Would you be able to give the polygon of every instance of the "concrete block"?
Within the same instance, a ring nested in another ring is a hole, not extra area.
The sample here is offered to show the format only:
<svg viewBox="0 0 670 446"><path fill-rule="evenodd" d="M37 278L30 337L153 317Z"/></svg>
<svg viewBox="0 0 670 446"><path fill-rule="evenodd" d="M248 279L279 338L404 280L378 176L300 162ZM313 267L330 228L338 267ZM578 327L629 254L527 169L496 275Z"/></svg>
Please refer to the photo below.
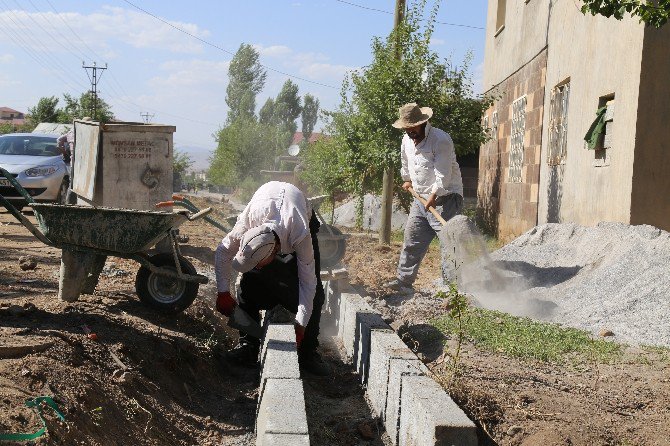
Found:
<svg viewBox="0 0 670 446"><path fill-rule="evenodd" d="M309 435L305 434L276 434L272 433L270 434L266 434L261 437L257 437L256 445L260 446L264 445L271 446L310 446Z"/></svg>
<svg viewBox="0 0 670 446"><path fill-rule="evenodd" d="M407 375L402 377L400 425L399 430L399 446L449 446L453 445L466 446L474 446L478 444L475 425L453 401L440 385L428 377Z"/></svg>
<svg viewBox="0 0 670 446"><path fill-rule="evenodd" d="M383 320L380 313L373 309L360 295L352 293L341 293L340 298L340 317L339 321L338 334L343 344L347 358L351 360L356 366L359 373L364 370L363 380L367 374L366 369L367 362L370 330L377 328L390 328Z"/></svg>
<svg viewBox="0 0 670 446"><path fill-rule="evenodd" d="M293 325L277 324L269 324L266 333L263 343L260 360L261 367L260 372L261 374L259 388L259 403L258 407L260 410L260 402L265 391L266 385L268 379L300 379L299 365Z"/></svg>
<svg viewBox="0 0 670 446"><path fill-rule="evenodd" d="M260 397L260 401L256 424L257 439L264 439L269 434L281 434L308 435L308 429L302 382L298 379L282 379L268 378L266 382L264 392Z"/></svg>
<svg viewBox="0 0 670 446"><path fill-rule="evenodd" d="M339 301L340 305L340 316L338 326L338 336L342 342L346 355L350 360L353 356L354 346L355 342L356 322L356 313L367 310L365 301L358 294L348 293L340 293Z"/></svg>
<svg viewBox="0 0 670 446"><path fill-rule="evenodd" d="M416 357L402 341L395 332L386 330L372 330L370 342L369 373L367 384L367 396L374 414L385 420L385 416L389 379L389 366L391 358L410 360L416 359Z"/></svg>
<svg viewBox="0 0 670 446"><path fill-rule="evenodd" d="M362 384L366 384L368 380L370 351L371 334L373 330L391 330L390 326L384 322L380 313L374 312L358 312L356 315L356 331L354 337L355 344L352 359L356 367L356 370L359 375Z"/></svg>
<svg viewBox="0 0 670 446"><path fill-rule="evenodd" d="M261 369L264 369L264 364L267 354L268 347L271 347L276 350L283 351L290 350L290 345L292 344L294 353L296 350L295 337L295 333L293 324L273 324L271 323L266 326L265 334L261 350Z"/></svg>
<svg viewBox="0 0 670 446"><path fill-rule="evenodd" d="M402 381L405 376L425 376L428 372L427 368L419 359L389 358L386 406L384 416L384 424L387 432L394 445L398 445L398 435L400 420L400 415L402 408Z"/></svg>

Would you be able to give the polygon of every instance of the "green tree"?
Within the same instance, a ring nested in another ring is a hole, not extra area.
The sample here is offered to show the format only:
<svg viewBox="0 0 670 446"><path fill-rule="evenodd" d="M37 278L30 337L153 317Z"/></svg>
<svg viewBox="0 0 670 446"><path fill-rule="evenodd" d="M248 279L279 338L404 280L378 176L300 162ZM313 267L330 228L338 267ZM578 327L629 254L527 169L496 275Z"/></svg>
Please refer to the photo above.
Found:
<svg viewBox="0 0 670 446"><path fill-rule="evenodd" d="M296 120L300 115L302 111L300 96L298 94L298 86L289 79L284 83L280 92L277 96L274 102L273 122L277 127L275 134L275 156L284 151L291 143L294 135L297 130Z"/></svg>
<svg viewBox="0 0 670 446"><path fill-rule="evenodd" d="M644 22L648 25L658 28L666 24L670 15L670 0L656 0L652 1L644 0L584 0L581 9L584 14L589 13L593 15L601 15L606 17L610 17L614 16L617 20L621 20L626 13L639 17L640 21Z"/></svg>
<svg viewBox="0 0 670 446"><path fill-rule="evenodd" d="M259 183L261 169L270 169L274 162L274 156L269 148L273 145L272 135L268 130L267 126L258 122L254 119L238 119L221 129L216 135L217 147L210 166L210 176L213 183L220 185L236 186L248 178Z"/></svg>
<svg viewBox="0 0 670 446"><path fill-rule="evenodd" d="M52 96L50 97L44 97L40 98L36 106L28 109L29 121L33 127L40 123L57 123L59 116L58 104L59 100L56 96Z"/></svg>
<svg viewBox="0 0 670 446"><path fill-rule="evenodd" d="M435 111L431 123L448 132L454 141L457 154L462 155L474 152L487 138L481 123L481 115L490 105L492 99L477 97L472 93L472 83L468 75L471 56L467 57L461 66L453 66L447 61L443 61L429 46L439 2L435 4L425 27L421 28L426 0L416 3L409 11L405 20L386 39L374 38L372 42L372 62L361 70L351 73L342 85L341 103L336 111L325 114L333 140L317 144L306 152L306 176L326 193L347 192L361 196L368 192L380 193L384 168L388 167L398 172L400 168L400 143L403 132L390 126L398 118L398 107L409 102L416 102L423 106L429 106ZM409 203L409 195L400 189L401 177L395 175L396 191L404 204ZM333 155L334 146L340 153L329 162L322 161Z"/></svg>
<svg viewBox="0 0 670 446"><path fill-rule="evenodd" d="M22 124L18 125L11 122L4 122L0 123L0 135L4 134L13 133L18 133L31 132L35 126L28 120Z"/></svg>
<svg viewBox="0 0 670 446"><path fill-rule="evenodd" d="M65 106L59 110L58 117L58 122L65 123L70 123L75 119L80 119L86 117L90 117L94 120L102 122L108 122L114 119L114 115L109 104L106 103L103 98L97 97L96 115L92 117L93 102L95 99L93 93L89 91L84 93L78 98L64 93Z"/></svg>
<svg viewBox="0 0 670 446"><path fill-rule="evenodd" d="M259 122L269 125L274 124L275 120L274 113L274 98L268 98L265 103L261 108L259 112Z"/></svg>
<svg viewBox="0 0 670 446"><path fill-rule="evenodd" d="M302 120L302 133L304 139L307 145L312 134L318 118L319 100L312 96L310 93L306 93L303 100L304 103L301 116Z"/></svg>
<svg viewBox="0 0 670 446"><path fill-rule="evenodd" d="M241 117L247 118L255 116L256 96L263 88L265 83L267 73L263 67L259 64L259 54L251 45L243 43L238 50L232 59L228 70L229 80L229 84L227 88L225 101L229 108L227 122L231 123Z"/></svg>
<svg viewBox="0 0 670 446"><path fill-rule="evenodd" d="M173 156L173 171L175 175L179 175L183 177L187 169L192 166L194 162L191 157L188 153L182 152L175 148Z"/></svg>

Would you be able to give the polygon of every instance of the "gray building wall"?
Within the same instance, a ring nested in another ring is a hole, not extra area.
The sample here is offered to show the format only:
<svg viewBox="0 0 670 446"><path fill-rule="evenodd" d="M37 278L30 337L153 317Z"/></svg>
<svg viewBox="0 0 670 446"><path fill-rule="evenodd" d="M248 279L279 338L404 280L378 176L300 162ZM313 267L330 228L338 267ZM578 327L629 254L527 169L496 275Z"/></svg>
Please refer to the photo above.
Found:
<svg viewBox="0 0 670 446"><path fill-rule="evenodd" d="M487 122L492 126L494 120L498 123L493 131L492 140L483 145L480 151L480 167L478 189L478 217L485 226L504 240L511 239L536 225L537 215L542 128L544 108L546 62L547 22L549 15L549 0L510 0L501 4L506 4L504 26L496 26L500 22L499 1L489 1L484 75L484 84L486 89L497 98L495 103L485 114ZM512 144L513 114L513 101L526 96L523 157L520 182L510 181L510 153Z"/></svg>
<svg viewBox="0 0 670 446"><path fill-rule="evenodd" d="M544 116L538 214L538 223L569 221L592 226L600 221L630 222L631 197L636 134L644 26L635 19L628 17L621 21L582 14L571 1L554 1L548 31L548 53L545 100L547 111ZM557 166L549 166L547 159L549 147L549 106L552 88L569 79L570 91L567 121L567 154L563 163ZM614 119L612 125L612 147L606 150L604 162L596 157L604 154L585 149L584 136L595 118L601 98L614 94Z"/></svg>
<svg viewBox="0 0 670 446"><path fill-rule="evenodd" d="M636 128L636 144L633 172L630 224L650 224L666 230L670 230L670 126L667 119L670 113L670 24L658 30L651 28L645 28L640 81L638 116Z"/></svg>
<svg viewBox="0 0 670 446"><path fill-rule="evenodd" d="M533 59L546 47L547 32L547 23L549 8L549 0L531 0L527 3L522 0L506 0L505 27L501 30L497 30L496 25L498 6L498 0L490 0L488 6L483 81L484 91L489 90L501 83Z"/></svg>
<svg viewBox="0 0 670 446"><path fill-rule="evenodd" d="M599 16L583 15L574 2L552 0L489 0L484 79L485 89L501 98L517 98L523 92L531 97L526 112L532 128L526 127L524 152L535 157L535 164L524 159L523 183L510 183L505 171L509 149L510 128L505 124L509 101L501 99L485 115L490 125L493 111L498 111L498 128L493 140L481 147L478 193L479 215L485 215L500 238L509 239L521 234L531 223L566 222L593 225L601 221L616 221L634 224L646 223L670 230L670 178L670 127L667 123L670 91L670 26L660 29L647 28L636 18L627 17L620 21ZM570 82L565 156L559 164L549 163L552 89ZM612 100L610 111L613 119L608 128L606 150L587 150L584 137L595 118L597 108ZM540 91L530 88L523 80L533 78L542 79ZM507 3L503 28L496 26L500 22L498 3ZM537 115L541 121L533 127ZM546 61L544 69L541 62L543 55Z"/></svg>

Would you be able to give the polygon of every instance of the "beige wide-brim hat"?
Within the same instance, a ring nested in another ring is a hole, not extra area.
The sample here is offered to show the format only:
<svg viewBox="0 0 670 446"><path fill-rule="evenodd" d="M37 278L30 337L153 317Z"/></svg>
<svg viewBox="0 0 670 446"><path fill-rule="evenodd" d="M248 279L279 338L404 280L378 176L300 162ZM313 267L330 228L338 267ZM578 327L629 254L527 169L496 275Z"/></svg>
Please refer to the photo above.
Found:
<svg viewBox="0 0 670 446"><path fill-rule="evenodd" d="M392 126L399 129L403 129L416 126L426 122L433 116L433 110L429 107L420 107L415 103L408 103L399 108L399 119L394 122Z"/></svg>

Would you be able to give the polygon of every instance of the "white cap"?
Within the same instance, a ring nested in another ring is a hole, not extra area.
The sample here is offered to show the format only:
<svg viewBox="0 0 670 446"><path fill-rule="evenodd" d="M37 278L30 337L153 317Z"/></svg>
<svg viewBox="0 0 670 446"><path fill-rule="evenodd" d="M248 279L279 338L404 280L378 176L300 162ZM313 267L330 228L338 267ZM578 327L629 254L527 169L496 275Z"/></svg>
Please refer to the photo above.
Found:
<svg viewBox="0 0 670 446"><path fill-rule="evenodd" d="M269 256L275 247L276 240L274 232L268 226L262 225L250 229L245 232L240 243L240 247L232 262L233 268L240 273L244 273L249 271L258 265L258 263Z"/></svg>

